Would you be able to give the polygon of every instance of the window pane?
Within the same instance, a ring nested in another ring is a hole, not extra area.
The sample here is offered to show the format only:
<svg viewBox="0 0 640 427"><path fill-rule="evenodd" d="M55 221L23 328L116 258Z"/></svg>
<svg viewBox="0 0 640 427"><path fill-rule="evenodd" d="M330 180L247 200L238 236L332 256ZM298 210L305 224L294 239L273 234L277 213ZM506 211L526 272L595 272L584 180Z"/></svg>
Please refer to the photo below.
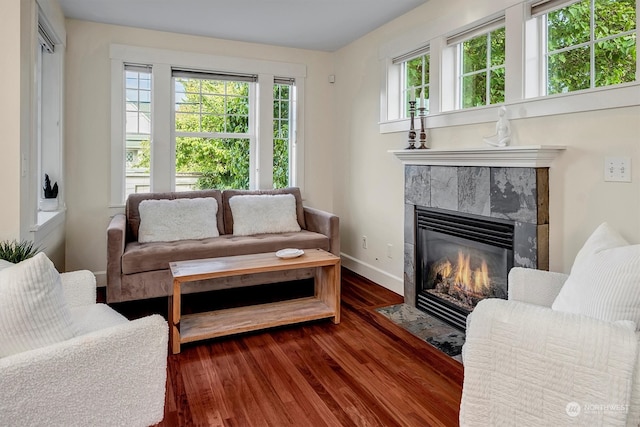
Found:
<svg viewBox="0 0 640 427"><path fill-rule="evenodd" d="M505 101L505 68L503 67L491 71L490 84L490 94L489 104L501 103Z"/></svg>
<svg viewBox="0 0 640 427"><path fill-rule="evenodd" d="M176 191L182 191L213 188L220 189L249 189L249 157L250 143L249 139L239 138L223 138L219 139L209 138L177 137L176 142Z"/></svg>
<svg viewBox="0 0 640 427"><path fill-rule="evenodd" d="M425 98L425 102L428 106L428 101L429 67L429 54L404 62L405 78L404 96L405 104L405 117L409 116L409 102L412 96L417 100L416 108L420 108L421 97Z"/></svg>
<svg viewBox="0 0 640 427"><path fill-rule="evenodd" d="M132 193L146 192L150 191L150 161L151 139L151 73L125 70L125 111L125 198Z"/></svg>
<svg viewBox="0 0 640 427"><path fill-rule="evenodd" d="M486 105L486 72L475 74L463 77L462 82L462 107L466 108Z"/></svg>
<svg viewBox="0 0 640 427"><path fill-rule="evenodd" d="M548 13L547 24L548 33L547 35L549 52L587 42L590 40L590 0L584 0L564 8Z"/></svg>
<svg viewBox="0 0 640 427"><path fill-rule="evenodd" d="M463 68L462 66L463 73L468 73L487 68L487 35L482 35L473 39L463 42L463 47L462 60Z"/></svg>
<svg viewBox="0 0 640 427"><path fill-rule="evenodd" d="M583 47L551 55L548 58L548 94L564 93L584 89L590 88L590 60L588 47Z"/></svg>
<svg viewBox="0 0 640 427"><path fill-rule="evenodd" d="M226 133L248 133L249 101L249 83L218 80L191 78L175 78L176 122L175 127L176 131L191 132Z"/></svg>
<svg viewBox="0 0 640 427"><path fill-rule="evenodd" d="M503 65L505 62L505 29L504 27L490 33L491 45L491 55L490 66L496 66Z"/></svg>
<svg viewBox="0 0 640 427"><path fill-rule="evenodd" d="M601 39L610 36L616 35L636 28L636 0L596 0L595 3L594 29L596 39Z"/></svg>
<svg viewBox="0 0 640 427"><path fill-rule="evenodd" d="M290 135L289 131L290 127L290 110L291 100L290 96L291 92L289 85L279 84L274 84L274 91L273 118L274 145L273 150L273 188L281 188L289 186L290 182Z"/></svg>
<svg viewBox="0 0 640 427"><path fill-rule="evenodd" d="M599 87L635 81L636 75L636 45L634 36L624 36L600 42L595 44L595 86Z"/></svg>

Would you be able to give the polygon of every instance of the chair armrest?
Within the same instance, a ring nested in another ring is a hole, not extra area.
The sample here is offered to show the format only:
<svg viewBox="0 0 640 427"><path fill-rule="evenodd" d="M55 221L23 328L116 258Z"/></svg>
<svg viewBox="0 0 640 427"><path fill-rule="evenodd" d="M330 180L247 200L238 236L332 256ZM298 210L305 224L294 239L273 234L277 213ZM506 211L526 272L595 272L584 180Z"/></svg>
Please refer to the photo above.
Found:
<svg viewBox="0 0 640 427"><path fill-rule="evenodd" d="M111 290L116 294L120 294L121 284L121 278L122 270L121 263L126 243L126 228L127 226L125 214L116 214L111 220L108 226L107 231L107 299L109 300Z"/></svg>
<svg viewBox="0 0 640 427"><path fill-rule="evenodd" d="M304 213L307 230L320 233L330 238L330 252L339 257L340 254L339 216L317 209L304 206Z"/></svg>
<svg viewBox="0 0 640 427"><path fill-rule="evenodd" d="M3 404L0 413L0 425L112 425L145 426L155 424L163 418L166 380L168 325L160 315L153 315L100 330L49 346L17 354L0 359L0 400Z"/></svg>
<svg viewBox="0 0 640 427"><path fill-rule="evenodd" d="M577 314L554 311L550 308L499 299L486 299L477 304L466 333L464 368L464 380L460 414L460 425L468 426L485 425L567 425L572 421L565 410L569 403L606 405L614 402L623 409L615 411L583 411L577 421L581 425L626 425L638 425L635 397L637 385L633 384L634 374L637 369L638 339L632 326L609 322Z"/></svg>
<svg viewBox="0 0 640 427"><path fill-rule="evenodd" d="M547 307L551 307L554 301L568 277L569 276L565 274L527 268L515 267L510 270L508 278L509 285L508 294L508 299Z"/></svg>
<svg viewBox="0 0 640 427"><path fill-rule="evenodd" d="M87 270L81 270L65 273L60 273L64 295L67 302L70 307L75 307L84 305L95 304L97 299L96 284L96 280L94 274Z"/></svg>

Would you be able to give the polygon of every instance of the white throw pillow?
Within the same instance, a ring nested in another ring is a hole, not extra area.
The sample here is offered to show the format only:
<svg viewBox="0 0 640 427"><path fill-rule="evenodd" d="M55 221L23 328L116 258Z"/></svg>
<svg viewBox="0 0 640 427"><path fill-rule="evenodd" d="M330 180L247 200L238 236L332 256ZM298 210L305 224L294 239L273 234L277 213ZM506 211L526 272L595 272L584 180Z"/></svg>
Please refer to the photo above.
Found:
<svg viewBox="0 0 640 427"><path fill-rule="evenodd" d="M73 323L69 308L64 297L60 276L53 264L44 253L40 253L31 258L0 271L0 357L6 356L49 345L72 338L75 334L75 327Z"/></svg>
<svg viewBox="0 0 640 427"><path fill-rule="evenodd" d="M640 245L631 245L605 222L597 228L578 253L570 274L552 306L554 310L581 314L607 321L633 321L636 325L640 325Z"/></svg>
<svg viewBox="0 0 640 427"><path fill-rule="evenodd" d="M16 264L14 264L8 261L1 259L0 260L0 271L5 269L12 266Z"/></svg>
<svg viewBox="0 0 640 427"><path fill-rule="evenodd" d="M167 242L191 239L201 239L220 236L217 226L217 217L218 205L215 198L184 198L170 200L166 199L152 200L145 200L139 203L140 223L138 241L142 243L155 242Z"/></svg>
<svg viewBox="0 0 640 427"><path fill-rule="evenodd" d="M258 234L293 232L300 231L301 229L297 220L296 207L296 201L294 195L290 194L284 194L280 195L248 195L234 196L229 199L229 205L231 209L233 220L233 234L242 236Z"/></svg>

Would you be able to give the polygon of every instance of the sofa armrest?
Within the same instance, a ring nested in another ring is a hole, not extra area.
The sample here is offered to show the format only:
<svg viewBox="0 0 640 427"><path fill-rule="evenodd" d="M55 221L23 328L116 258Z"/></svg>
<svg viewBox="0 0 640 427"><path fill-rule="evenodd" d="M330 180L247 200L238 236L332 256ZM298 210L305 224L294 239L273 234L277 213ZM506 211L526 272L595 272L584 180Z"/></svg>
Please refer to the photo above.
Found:
<svg viewBox="0 0 640 427"><path fill-rule="evenodd" d="M582 315L555 311L546 307L499 299L486 299L477 304L466 333L463 390L460 411L460 425L469 426L502 425L570 425L573 420L582 425L626 425L639 425L634 397L638 385L632 384L637 367L638 341L633 327L600 320ZM583 406L587 404L620 405L621 410L603 411L583 411L576 420L568 416L566 409L571 401Z"/></svg>
<svg viewBox="0 0 640 427"><path fill-rule="evenodd" d="M554 301L568 277L569 276L565 274L527 268L515 267L510 270L508 278L509 285L508 294L508 299L547 307L551 307Z"/></svg>
<svg viewBox="0 0 640 427"><path fill-rule="evenodd" d="M121 276L122 270L121 263L124 252L126 241L126 231L127 223L125 214L116 214L111 220L107 229L107 297L109 297L109 289L117 290L118 295L121 285Z"/></svg>
<svg viewBox="0 0 640 427"><path fill-rule="evenodd" d="M320 233L330 238L330 252L339 257L340 253L339 216L317 209L304 206L304 213L307 230Z"/></svg>
<svg viewBox="0 0 640 427"><path fill-rule="evenodd" d="M0 425L108 425L147 426L161 421L163 417L166 380L168 325L161 315L153 315L100 330L49 346L17 354L0 359L0 400L3 404L0 413Z"/></svg>
<svg viewBox="0 0 640 427"><path fill-rule="evenodd" d="M84 305L95 304L97 299L96 282L94 274L87 270L80 270L66 273L61 273L61 278L63 290L67 304L71 307L75 307Z"/></svg>

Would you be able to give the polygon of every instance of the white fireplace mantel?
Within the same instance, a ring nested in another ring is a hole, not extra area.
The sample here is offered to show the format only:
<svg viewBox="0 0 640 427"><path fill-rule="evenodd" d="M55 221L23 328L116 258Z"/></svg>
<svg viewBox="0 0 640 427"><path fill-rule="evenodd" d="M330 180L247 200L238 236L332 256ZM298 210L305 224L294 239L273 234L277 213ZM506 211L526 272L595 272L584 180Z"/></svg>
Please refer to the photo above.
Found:
<svg viewBox="0 0 640 427"><path fill-rule="evenodd" d="M440 149L418 149L388 150L406 165L466 166L511 167L527 167L534 168L549 167L555 158L565 150L565 146L534 145L529 146L486 147L474 148Z"/></svg>

